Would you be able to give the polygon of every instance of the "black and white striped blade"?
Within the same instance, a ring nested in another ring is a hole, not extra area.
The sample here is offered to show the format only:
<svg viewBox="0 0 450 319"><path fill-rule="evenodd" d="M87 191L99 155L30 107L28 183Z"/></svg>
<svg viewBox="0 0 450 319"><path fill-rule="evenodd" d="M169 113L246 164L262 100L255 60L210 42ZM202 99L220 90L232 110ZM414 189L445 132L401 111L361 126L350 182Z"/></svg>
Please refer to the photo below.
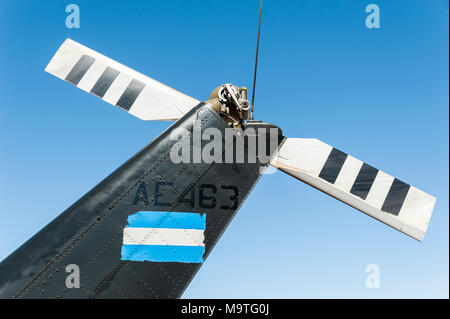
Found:
<svg viewBox="0 0 450 319"><path fill-rule="evenodd" d="M373 217L390 226L418 240L422 241L428 226L436 199L428 194L404 182L321 141L310 138L287 138L273 159L271 165L298 179Z"/></svg>
<svg viewBox="0 0 450 319"><path fill-rule="evenodd" d="M199 101L119 63L68 38L61 46L51 60L45 70L49 73L72 84L85 91L92 94L113 105L118 107L143 120L176 120L180 118L195 106L199 104Z"/></svg>

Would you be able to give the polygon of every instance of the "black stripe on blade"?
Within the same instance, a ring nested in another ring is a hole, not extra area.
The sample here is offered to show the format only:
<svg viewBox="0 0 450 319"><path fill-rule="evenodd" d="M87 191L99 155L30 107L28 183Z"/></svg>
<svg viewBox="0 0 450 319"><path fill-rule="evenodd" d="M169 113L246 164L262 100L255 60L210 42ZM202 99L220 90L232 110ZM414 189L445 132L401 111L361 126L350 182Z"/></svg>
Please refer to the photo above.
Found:
<svg viewBox="0 0 450 319"><path fill-rule="evenodd" d="M145 84L144 83L137 80L133 79L128 86L116 104L116 106L120 107L125 110L128 111L132 106L138 96L142 90L145 86Z"/></svg>
<svg viewBox="0 0 450 319"><path fill-rule="evenodd" d="M343 165L348 155L337 149L333 148L324 165L319 175L319 177L333 184L336 180Z"/></svg>
<svg viewBox="0 0 450 319"><path fill-rule="evenodd" d="M65 80L75 85L79 85L78 84L83 77L91 66L95 61L95 59L89 56L85 55L83 55L74 66L67 76L66 76Z"/></svg>
<svg viewBox="0 0 450 319"><path fill-rule="evenodd" d="M90 93L94 94L101 98L103 98L103 97L113 82L119 74L120 72L112 68L108 67L107 67L95 84L91 90Z"/></svg>
<svg viewBox="0 0 450 319"><path fill-rule="evenodd" d="M393 184L392 184L387 196L381 209L383 211L394 214L394 215L398 215L410 188L410 185L405 183L398 179L394 179Z"/></svg>
<svg viewBox="0 0 450 319"><path fill-rule="evenodd" d="M365 200L369 192L378 173L378 169L375 168L365 163L364 162L354 183L350 192L355 195Z"/></svg>

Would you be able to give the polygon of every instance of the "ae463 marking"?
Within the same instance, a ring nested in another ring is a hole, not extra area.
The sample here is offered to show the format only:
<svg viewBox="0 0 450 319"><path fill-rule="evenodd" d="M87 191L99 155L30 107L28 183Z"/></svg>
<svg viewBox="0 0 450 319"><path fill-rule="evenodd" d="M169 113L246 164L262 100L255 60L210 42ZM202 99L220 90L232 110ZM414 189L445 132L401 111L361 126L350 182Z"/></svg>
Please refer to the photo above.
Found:
<svg viewBox="0 0 450 319"><path fill-rule="evenodd" d="M237 186L230 185L201 184L198 188L192 187L178 202L188 203L193 208L197 207L202 208L213 209L218 207L224 210L233 210L237 209L239 201L239 190ZM171 201L167 196L168 188L173 187L173 182L157 181L153 183L153 189L151 189L149 183L142 182L138 188L132 202L133 205L143 204L147 206L151 204L156 207L172 207L174 200ZM218 200L219 194L221 198L227 198L227 201L222 200ZM154 196L150 198L149 194Z"/></svg>

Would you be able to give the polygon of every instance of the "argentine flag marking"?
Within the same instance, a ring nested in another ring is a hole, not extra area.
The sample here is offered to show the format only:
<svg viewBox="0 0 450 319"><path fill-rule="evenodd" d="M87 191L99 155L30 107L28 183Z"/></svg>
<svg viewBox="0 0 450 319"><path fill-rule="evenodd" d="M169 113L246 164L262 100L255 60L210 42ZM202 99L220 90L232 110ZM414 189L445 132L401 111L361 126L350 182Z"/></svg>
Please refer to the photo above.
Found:
<svg viewBox="0 0 450 319"><path fill-rule="evenodd" d="M204 233L206 225L206 214L194 213L141 211L128 217L128 225L124 228L123 235L123 244L121 252L122 260L140 261L163 262L202 263L205 250L204 239Z"/></svg>

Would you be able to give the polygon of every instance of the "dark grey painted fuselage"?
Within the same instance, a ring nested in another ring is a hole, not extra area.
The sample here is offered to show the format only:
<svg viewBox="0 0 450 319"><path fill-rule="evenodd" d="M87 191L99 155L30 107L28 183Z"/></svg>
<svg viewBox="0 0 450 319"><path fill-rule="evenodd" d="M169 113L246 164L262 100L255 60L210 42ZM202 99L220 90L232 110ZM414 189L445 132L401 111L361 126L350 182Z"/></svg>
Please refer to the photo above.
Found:
<svg viewBox="0 0 450 319"><path fill-rule="evenodd" d="M196 263L133 261L121 260L121 251L124 228L127 224L127 216L140 211L165 211L206 213L205 248L205 259L259 178L264 165L260 163L204 163L174 164L170 157L170 151L174 144L183 142L168 137L175 130L185 129L192 132L193 125L198 125L201 131L213 127L223 131L227 126L220 116L206 104L201 103L193 109L64 212L3 261L0 265L0 298L179 298L201 265ZM70 264L77 264L80 270L80 288L66 288L66 266ZM237 188L239 194L233 194Z"/></svg>

